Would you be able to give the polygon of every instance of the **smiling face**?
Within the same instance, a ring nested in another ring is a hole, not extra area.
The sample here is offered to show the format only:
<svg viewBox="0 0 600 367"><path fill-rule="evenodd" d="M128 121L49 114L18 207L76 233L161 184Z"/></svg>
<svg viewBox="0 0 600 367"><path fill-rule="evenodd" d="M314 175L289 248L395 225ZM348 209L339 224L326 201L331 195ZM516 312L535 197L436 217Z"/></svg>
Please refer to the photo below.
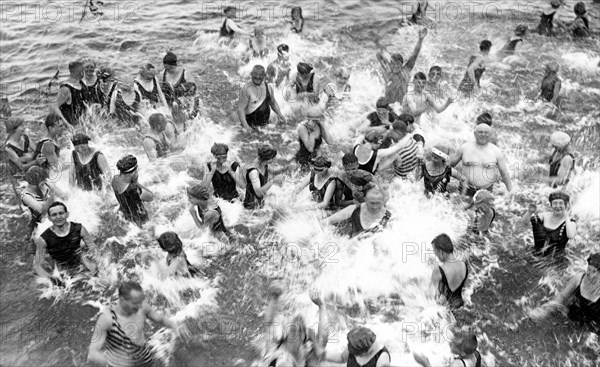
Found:
<svg viewBox="0 0 600 367"><path fill-rule="evenodd" d="M437 69L431 69L428 75L428 79L431 83L436 84L440 81L442 75L441 70Z"/></svg>
<svg viewBox="0 0 600 367"><path fill-rule="evenodd" d="M264 80L266 76L264 69L253 69L251 73L251 77L253 84L258 86L261 85Z"/></svg>
<svg viewBox="0 0 600 367"><path fill-rule="evenodd" d="M491 135L491 131L490 131L486 129L476 129L474 133L475 137L476 143L480 145L484 145L488 143L490 139Z"/></svg>
<svg viewBox="0 0 600 367"><path fill-rule="evenodd" d="M143 79L147 80L151 80L154 78L155 74L155 69L153 68L144 68L140 69L140 75Z"/></svg>
<svg viewBox="0 0 600 367"><path fill-rule="evenodd" d="M91 62L86 62L83 67L84 68L84 72L87 77L92 77L94 74L96 69L94 64Z"/></svg>
<svg viewBox="0 0 600 367"><path fill-rule="evenodd" d="M551 207L553 212L557 214L563 214L567 208L567 206L563 199L556 199L551 202Z"/></svg>
<svg viewBox="0 0 600 367"><path fill-rule="evenodd" d="M366 206L369 212L374 213L378 213L384 206L384 200L383 196L380 192L371 190L367 194L365 198L365 200Z"/></svg>
<svg viewBox="0 0 600 367"><path fill-rule="evenodd" d="M389 119L389 112L387 108L377 108L377 114L379 118L383 121L388 121Z"/></svg>
<svg viewBox="0 0 600 367"><path fill-rule="evenodd" d="M61 205L53 207L48 210L48 216L50 220L55 226L59 227L63 225L67 222L68 217L68 213L66 209Z"/></svg>

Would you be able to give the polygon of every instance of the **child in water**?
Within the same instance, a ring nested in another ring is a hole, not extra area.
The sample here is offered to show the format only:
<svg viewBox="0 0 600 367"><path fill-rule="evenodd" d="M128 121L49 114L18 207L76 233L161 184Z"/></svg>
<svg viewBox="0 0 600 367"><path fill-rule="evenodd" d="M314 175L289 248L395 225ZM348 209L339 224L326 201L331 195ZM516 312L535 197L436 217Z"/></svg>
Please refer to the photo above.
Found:
<svg viewBox="0 0 600 367"><path fill-rule="evenodd" d="M171 276L177 275L189 277L192 276L196 277L199 276L204 275L198 268L190 264L184 251L183 252L182 242L176 233L172 232L165 232L159 236L157 240L161 248L168 253L166 260L167 267L166 275Z"/></svg>

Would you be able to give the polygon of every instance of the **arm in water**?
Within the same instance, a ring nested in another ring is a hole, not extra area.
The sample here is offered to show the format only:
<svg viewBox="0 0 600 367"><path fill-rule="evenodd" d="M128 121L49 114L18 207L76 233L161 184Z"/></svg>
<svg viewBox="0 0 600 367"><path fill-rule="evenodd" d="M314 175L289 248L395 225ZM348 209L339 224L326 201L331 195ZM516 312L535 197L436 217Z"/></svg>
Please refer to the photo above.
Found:
<svg viewBox="0 0 600 367"><path fill-rule="evenodd" d="M89 255L92 255L93 258L97 258L99 254L98 253L98 249L95 244L94 237L90 235L86 228L82 224L81 231L81 236L82 238L88 253L81 256L82 263L89 269L92 274L96 273L97 269L97 265L93 261L92 259L89 259ZM83 248L85 246L80 246Z"/></svg>
<svg viewBox="0 0 600 367"><path fill-rule="evenodd" d="M111 328L112 324L112 319L110 315L106 312L102 312L99 317L94 328L92 337L88 352L87 361L91 363L103 366L107 366L107 360L102 349L103 349L107 334L107 331Z"/></svg>
<svg viewBox="0 0 600 367"><path fill-rule="evenodd" d="M245 30L241 28L231 19L227 19L226 22L227 22L227 26L236 33L237 33L248 36L253 37L253 36L252 32L248 31Z"/></svg>
<svg viewBox="0 0 600 367"><path fill-rule="evenodd" d="M506 186L508 192L512 191L512 184L510 174L506 166L505 158L502 152L498 149L497 148L498 153L497 164L503 181Z"/></svg>
<svg viewBox="0 0 600 367"><path fill-rule="evenodd" d="M276 113L279 118L280 122L285 123L286 123L286 119L285 118L282 114L280 110L280 108L275 98L275 93L274 95L273 87L267 83L266 85L269 89L270 97L271 95L270 102L270 106L272 110Z"/></svg>
<svg viewBox="0 0 600 367"><path fill-rule="evenodd" d="M43 268L44 261L46 254L46 247L47 245L45 241L42 237L39 237L34 240L36 244L36 252L34 260L34 270L38 276L50 279L53 277Z"/></svg>
<svg viewBox="0 0 600 367"><path fill-rule="evenodd" d="M237 107L237 111L238 117L242 125L242 128L244 129L253 130L248 124L246 120L246 110L250 102L249 95L246 85L241 90L239 96Z"/></svg>
<svg viewBox="0 0 600 367"><path fill-rule="evenodd" d="M72 130L74 128L65 118L60 110L60 106L70 101L71 100L71 96L69 88L64 86L59 89L56 102L50 105L50 109L51 113L56 115L60 117L67 127Z"/></svg>
<svg viewBox="0 0 600 367"><path fill-rule="evenodd" d="M158 156L157 155L156 146L154 142L151 138L146 137L143 141L143 147L146 154L147 154L148 160L152 162L157 160Z"/></svg>
<svg viewBox="0 0 600 367"><path fill-rule="evenodd" d="M566 314L567 310L567 302L572 295L582 279L582 275L577 275L572 277L566 285L564 289L557 294L553 299L545 303L531 312L531 316L535 319L544 319L548 317L552 312L557 311Z"/></svg>
<svg viewBox="0 0 600 367"><path fill-rule="evenodd" d="M350 218L354 210L355 208L356 210L357 205L361 205L362 204L359 204L355 205L351 205L345 208L340 211L335 213L328 217L322 220L321 223L325 225L338 223L348 219Z"/></svg>

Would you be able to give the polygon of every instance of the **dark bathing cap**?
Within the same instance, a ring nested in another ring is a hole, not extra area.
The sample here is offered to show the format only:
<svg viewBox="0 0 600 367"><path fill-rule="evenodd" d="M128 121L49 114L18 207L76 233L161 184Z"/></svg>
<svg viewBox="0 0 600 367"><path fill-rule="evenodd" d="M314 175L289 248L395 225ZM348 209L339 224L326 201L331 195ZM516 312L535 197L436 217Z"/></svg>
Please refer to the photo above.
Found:
<svg viewBox="0 0 600 367"><path fill-rule="evenodd" d="M72 138L72 142L74 146L85 144L86 144L91 140L90 137L83 133L76 133Z"/></svg>
<svg viewBox="0 0 600 367"><path fill-rule="evenodd" d="M360 326L354 328L349 332L347 336L348 344L348 349L351 355L361 355L367 352L376 340L376 336L373 331L367 328Z"/></svg>
<svg viewBox="0 0 600 367"><path fill-rule="evenodd" d="M330 160L328 160L325 156L319 155L312 161L312 165L315 167L322 168L322 167L327 168L331 167L332 164Z"/></svg>
<svg viewBox="0 0 600 367"><path fill-rule="evenodd" d="M182 243L180 239L176 233L171 231L169 231L160 235L157 240L161 248L168 252L180 253L182 249Z"/></svg>
<svg viewBox="0 0 600 367"><path fill-rule="evenodd" d="M170 52L167 52L163 59L163 64L168 65L176 66L177 64L177 57L174 53Z"/></svg>
<svg viewBox="0 0 600 367"><path fill-rule="evenodd" d="M306 74L310 73L313 69L313 66L307 63L301 62L297 64L297 68L298 72L302 74Z"/></svg>
<svg viewBox="0 0 600 367"><path fill-rule="evenodd" d="M104 68L101 68L99 73L99 77L101 80L105 80L113 76L113 72L110 68L106 67L102 67Z"/></svg>
<svg viewBox="0 0 600 367"><path fill-rule="evenodd" d="M261 161L266 161L272 159L277 155L277 151L267 144L263 144L265 145L261 145L258 149L258 156Z"/></svg>
<svg viewBox="0 0 600 367"><path fill-rule="evenodd" d="M48 174L46 170L45 170L39 166L33 166L28 169L24 175L24 180L29 184L37 186L38 185L42 182L48 178Z"/></svg>
<svg viewBox="0 0 600 367"><path fill-rule="evenodd" d="M596 253L589 256L587 261L589 266L593 266L594 267L599 271L600 271L600 253Z"/></svg>
<svg viewBox="0 0 600 367"><path fill-rule="evenodd" d="M353 164L358 164L358 159L354 153L346 153L342 158L342 164L345 166Z"/></svg>
<svg viewBox="0 0 600 367"><path fill-rule="evenodd" d="M287 52L289 52L289 46L285 44L280 44L277 48L278 53Z"/></svg>
<svg viewBox="0 0 600 367"><path fill-rule="evenodd" d="M207 187L203 183L199 183L192 186L188 187L187 191L188 195L197 199L204 200L208 200L210 197L210 193Z"/></svg>
<svg viewBox="0 0 600 367"><path fill-rule="evenodd" d="M126 174L134 172L137 168L137 160L135 156L131 155L127 155L119 160L117 163L117 167L120 172L124 174Z"/></svg>
<svg viewBox="0 0 600 367"><path fill-rule="evenodd" d="M385 97L380 97L376 102L376 108L388 108L389 105Z"/></svg>
<svg viewBox="0 0 600 367"><path fill-rule="evenodd" d="M237 9L235 7L231 6L228 6L224 8L223 11L225 13L232 11L236 11Z"/></svg>
<svg viewBox="0 0 600 367"><path fill-rule="evenodd" d="M569 203L570 199L569 195L563 192L559 192L554 192L549 195L549 202L552 203L552 201L557 200L562 200L567 204Z"/></svg>
<svg viewBox="0 0 600 367"><path fill-rule="evenodd" d="M229 149L227 145L226 144L214 143L211 149L211 153L214 155L222 155L227 154Z"/></svg>

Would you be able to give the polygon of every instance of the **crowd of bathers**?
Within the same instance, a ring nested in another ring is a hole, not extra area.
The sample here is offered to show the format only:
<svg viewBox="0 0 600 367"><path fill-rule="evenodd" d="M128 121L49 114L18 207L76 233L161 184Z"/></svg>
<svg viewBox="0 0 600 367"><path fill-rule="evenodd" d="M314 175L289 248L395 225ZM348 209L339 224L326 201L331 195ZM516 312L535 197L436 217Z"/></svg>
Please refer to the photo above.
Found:
<svg viewBox="0 0 600 367"><path fill-rule="evenodd" d="M361 241L385 229L395 216L387 207L389 183L398 178L422 183L424 196L440 195L449 200L464 199L470 220L468 231L476 236L488 236L495 220L494 189L501 182L509 193L514 187L488 111L480 114L474 123L474 140L453 148L444 144L429 145L420 126L422 114L441 113L459 98L471 99L477 91L493 44L488 40L481 41L478 53L470 57L463 79L455 90L444 80L442 67L432 66L426 75L418 71L410 78L428 30L422 27L413 53L405 62L402 54L392 53L377 40L377 56L385 91L355 130L356 140L351 144L333 141L326 124L351 96L350 73L345 67L336 69L332 78L320 74L307 60L291 66L289 45L278 44L275 57L266 67L254 65L250 81L241 88L236 110L231 117L242 129L259 134L271 123L285 124L301 115L296 128L299 148L292 158L280 159L276 148L263 142L256 147L256 158L249 163L230 160L229 145L215 141L210 150L213 159L202 165L200 177L186 188L189 210L195 224L225 243L235 243L236 237L227 227L219 202L241 202L248 212L260 210L268 203L269 191L296 170L304 175L291 194L293 199L308 187L313 202L305 210L323 210L322 225L336 225L340 231ZM106 156L92 146L85 124L94 110L122 125L146 130L141 144L150 162L167 158L187 143L184 134L197 117L209 117L198 94L196 77L182 67L173 51L165 53L161 74L150 62L141 66L133 86L135 98L132 105L126 104L114 71L87 58L69 63L69 78L63 82L45 120L46 135L36 144L24 133L24 119L12 116L9 104L3 102L2 111L7 133L4 151L14 193L29 211L34 272L61 287L63 280L57 271L97 273L97 249L94 238L82 224L69 221L69 210L64 202L69 193L48 177L65 167L61 137L69 135L73 149L68 158L69 184L87 191L113 190L122 219L140 227L150 227L152 215L144 204L154 200L154 193L138 181L138 159L131 153L116 161L117 174L113 176ZM273 345L263 359L264 366L313 366L328 360L355 366L390 366L390 353L370 329L359 325L348 332L348 348L340 354L326 351L327 332L322 328L327 316L320 293L312 291L310 296L319 309L319 331L309 331L301 317L294 318L293 327L278 333L264 332ZM549 137L554 150L547 155L548 185L557 189L549 197L549 211L531 205L520 222L531 224L534 239L533 256L552 262L553 266L565 266L567 244L577 233L576 219L570 215L571 198L563 189L573 176L577 157L568 134L557 130ZM142 323L146 316L178 330L179 326L155 312L144 300L143 291L137 282L123 282L119 288L119 302L101 315L96 326L103 337L93 339L89 360L114 366L127 360L137 366L152 362L151 353L138 329L132 336L119 325L129 322ZM597 328L600 311L600 254L591 254L586 273L573 279L556 299L538 310L535 317L547 317L552 310L564 310L571 318L585 321ZM464 306L462 291L469 274L469 264L456 256L452 238L442 232L430 242L440 263L433 271L432 280L440 301L454 311ZM201 267L189 263L179 236L172 231L154 237L161 248L167 252L166 264L170 276L204 277ZM268 57L268 46L263 30L245 31L235 22L235 7L227 7L219 38L226 45L241 36L250 37L249 50L253 57ZM590 34L584 3L575 4L576 20L569 25L552 18L561 2L552 0L550 10L542 12L538 33L551 36L556 23L580 38ZM481 365L476 336L470 332L456 335L451 347L465 366ZM550 62L541 84L539 98L560 108L561 83L557 62ZM265 318L266 325L272 325L285 283L275 281L268 289L269 303ZM512 54L529 29L520 24L501 51ZM291 31L302 34L304 24L301 7L292 11ZM322 149L323 143L342 145L344 153L340 163ZM276 97L280 90L295 115L284 117ZM411 23L419 23L426 17L427 1L420 1ZM41 233L36 230L46 215L53 225ZM415 360L423 366L431 365L427 356L414 352ZM18 191L22 181L28 185Z"/></svg>

